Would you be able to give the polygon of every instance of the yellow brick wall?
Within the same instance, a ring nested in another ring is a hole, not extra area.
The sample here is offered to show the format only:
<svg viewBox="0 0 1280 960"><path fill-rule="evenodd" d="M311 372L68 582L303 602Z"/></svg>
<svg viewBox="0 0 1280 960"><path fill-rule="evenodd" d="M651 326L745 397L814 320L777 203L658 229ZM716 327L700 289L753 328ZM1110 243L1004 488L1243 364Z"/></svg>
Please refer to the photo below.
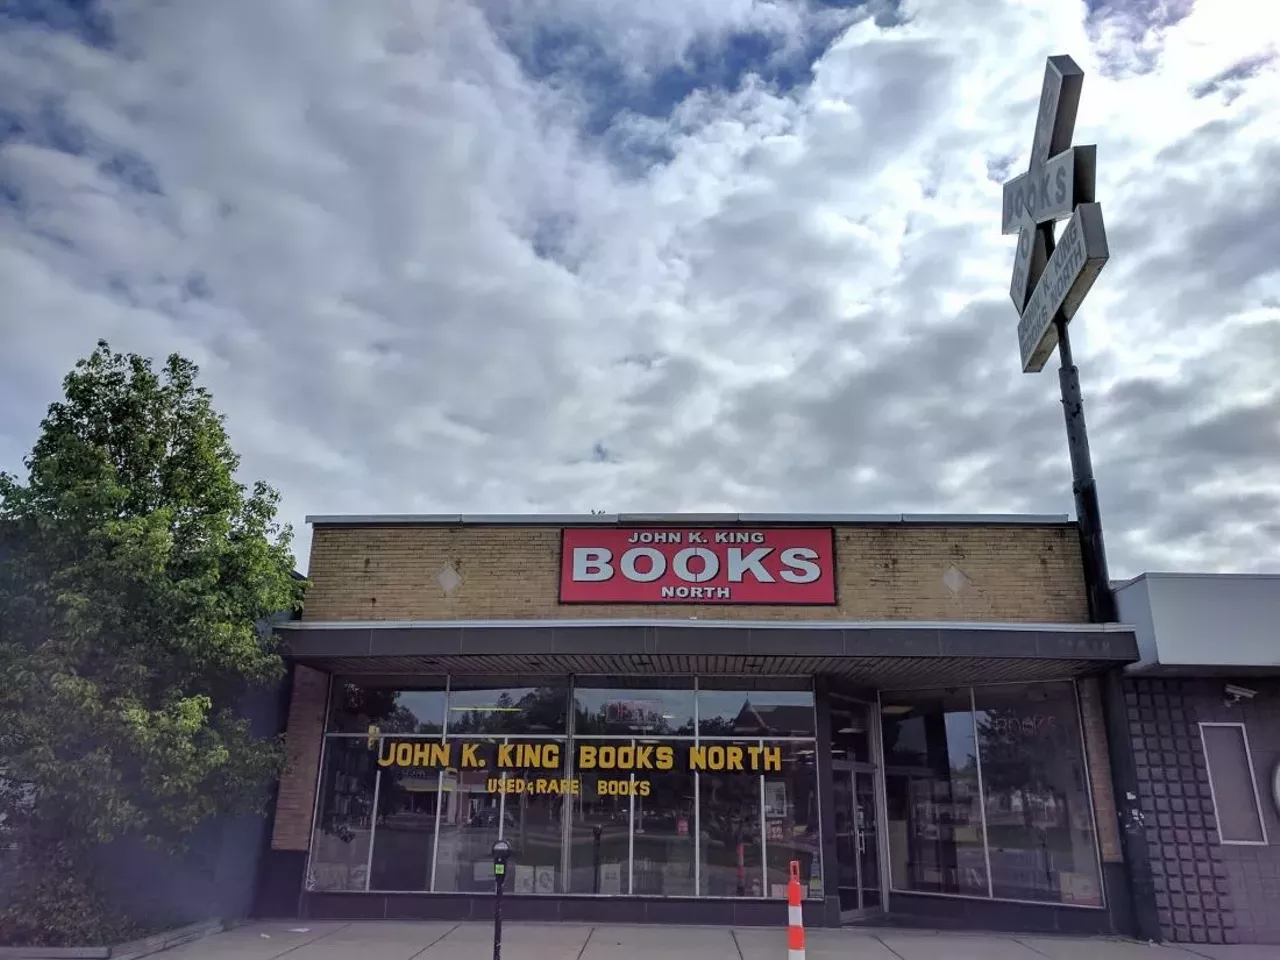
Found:
<svg viewBox="0 0 1280 960"><path fill-rule="evenodd" d="M693 604L629 605L559 605L560 529L552 527L391 525L387 526L321 526L314 529L308 575L312 582L306 598L304 621L687 617L697 610L720 619L797 619L1088 622L1077 532L1072 525L962 526L887 524L837 527L837 607L790 607ZM463 581L447 595L435 578L450 564ZM943 575L954 565L968 580L954 595L944 583Z"/></svg>

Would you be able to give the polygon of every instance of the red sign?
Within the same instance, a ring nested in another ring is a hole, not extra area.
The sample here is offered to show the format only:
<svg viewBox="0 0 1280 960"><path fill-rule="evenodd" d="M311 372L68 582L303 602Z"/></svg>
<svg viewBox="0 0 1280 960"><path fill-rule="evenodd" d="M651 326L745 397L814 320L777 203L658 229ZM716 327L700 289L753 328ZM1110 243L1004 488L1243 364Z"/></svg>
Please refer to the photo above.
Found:
<svg viewBox="0 0 1280 960"><path fill-rule="evenodd" d="M632 528L568 528L562 531L561 603L626 603L831 605L835 603L834 540L831 528L744 529L640 527Z"/></svg>

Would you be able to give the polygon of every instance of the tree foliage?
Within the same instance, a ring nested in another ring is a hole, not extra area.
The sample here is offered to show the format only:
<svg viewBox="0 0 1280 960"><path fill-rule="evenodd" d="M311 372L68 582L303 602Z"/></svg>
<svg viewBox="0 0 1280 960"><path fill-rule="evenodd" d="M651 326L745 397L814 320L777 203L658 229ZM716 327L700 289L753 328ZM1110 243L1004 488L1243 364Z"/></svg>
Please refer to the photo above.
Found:
<svg viewBox="0 0 1280 960"><path fill-rule="evenodd" d="M261 622L300 603L302 583L293 575L289 528L275 524L278 494L262 482L247 488L235 480L239 461L193 363L173 354L158 374L146 358L113 352L103 341L64 379L65 398L51 406L26 464L27 480L0 472L0 809L9 848L0 930L3 942L60 943L101 939L120 932L94 875L94 847L128 835L171 847L212 814L248 811L260 804L281 759L280 744L255 738L234 707L247 690L282 676L282 662Z"/></svg>

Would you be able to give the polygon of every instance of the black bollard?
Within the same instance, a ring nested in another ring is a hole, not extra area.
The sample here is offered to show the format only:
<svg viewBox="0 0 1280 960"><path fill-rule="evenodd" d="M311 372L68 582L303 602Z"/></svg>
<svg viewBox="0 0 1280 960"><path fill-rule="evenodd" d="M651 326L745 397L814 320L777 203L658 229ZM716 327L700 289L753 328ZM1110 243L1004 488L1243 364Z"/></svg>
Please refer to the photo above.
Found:
<svg viewBox="0 0 1280 960"><path fill-rule="evenodd" d="M493 960L501 960L502 930L502 921L501 908L507 861L510 854L510 844L506 841L500 839L493 844L492 850L495 882Z"/></svg>

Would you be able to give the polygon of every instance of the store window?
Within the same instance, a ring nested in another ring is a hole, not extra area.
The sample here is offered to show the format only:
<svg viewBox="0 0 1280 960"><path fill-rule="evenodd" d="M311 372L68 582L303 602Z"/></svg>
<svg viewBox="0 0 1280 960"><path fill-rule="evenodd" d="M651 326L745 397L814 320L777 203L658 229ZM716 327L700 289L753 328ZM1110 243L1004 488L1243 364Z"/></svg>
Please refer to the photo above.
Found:
<svg viewBox="0 0 1280 960"><path fill-rule="evenodd" d="M383 733L440 734L443 730L446 707L446 695L442 678L439 689L395 689L344 681L335 681L331 699L329 731L365 734L370 726L377 726Z"/></svg>
<svg viewBox="0 0 1280 960"><path fill-rule="evenodd" d="M370 863L370 889L382 891L429 891L434 855L435 828L441 778L438 770L410 768L388 768L378 770L376 826Z"/></svg>
<svg viewBox="0 0 1280 960"><path fill-rule="evenodd" d="M995 898L1097 906L1103 905L1086 762L1079 724L1074 684L1063 682L976 687L974 691L992 890Z"/></svg>
<svg viewBox="0 0 1280 960"><path fill-rule="evenodd" d="M693 680L684 680L648 681L639 679L629 682L620 679L598 687L590 683L575 686L575 735L643 737L692 736L694 732L695 696Z"/></svg>
<svg viewBox="0 0 1280 960"><path fill-rule="evenodd" d="M699 773L699 825L702 895L717 897L760 897L766 895L762 870L763 854L763 832L760 776L744 775L735 772L711 773ZM756 744L738 744L739 750Z"/></svg>
<svg viewBox="0 0 1280 960"><path fill-rule="evenodd" d="M454 688L449 691L447 729L448 735L563 735L566 731L567 685L558 682L540 686L483 686Z"/></svg>
<svg viewBox="0 0 1280 960"><path fill-rule="evenodd" d="M377 773L376 754L367 748L365 740L350 738L329 738L325 745L319 788L320 799L313 831L307 885L308 889L319 891L362 891L367 889L370 846L373 834L372 820Z"/></svg>
<svg viewBox="0 0 1280 960"><path fill-rule="evenodd" d="M896 890L986 897L988 889L980 795L978 787L978 758L969 687L881 696L887 810L885 819L890 841L890 875Z"/></svg>
<svg viewBox="0 0 1280 960"><path fill-rule="evenodd" d="M653 896L696 896L695 875L695 776L686 769L636 773L636 779L649 787L634 791L633 824L634 857L631 892L636 895ZM663 741L637 741L638 747L663 745ZM677 755L681 743L669 743L669 748Z"/></svg>
<svg viewBox="0 0 1280 960"><path fill-rule="evenodd" d="M954 688L883 694L881 700L891 880L894 890L1100 907L1103 899L1090 792L1075 689L1069 682Z"/></svg>
<svg viewBox="0 0 1280 960"><path fill-rule="evenodd" d="M311 890L484 893L493 890L491 846L500 837L511 842L507 889L516 894L758 897L785 897L789 861L798 859L807 896L822 896L821 835L817 805L813 696L807 681L680 678L558 678L535 684L493 678L453 677L408 689L335 679L310 864Z"/></svg>
<svg viewBox="0 0 1280 960"><path fill-rule="evenodd" d="M781 755L781 771L763 773L764 792L763 800L766 852L766 895L775 898L786 898L790 861L798 861L802 888L812 896L821 888L821 840L819 819L815 747L810 743L787 742L767 745L778 747Z"/></svg>
<svg viewBox="0 0 1280 960"><path fill-rule="evenodd" d="M699 735L703 737L813 737L815 730L814 700L812 690L806 682L804 688L793 681L772 681L761 679L728 680L712 678L699 685L697 698Z"/></svg>

